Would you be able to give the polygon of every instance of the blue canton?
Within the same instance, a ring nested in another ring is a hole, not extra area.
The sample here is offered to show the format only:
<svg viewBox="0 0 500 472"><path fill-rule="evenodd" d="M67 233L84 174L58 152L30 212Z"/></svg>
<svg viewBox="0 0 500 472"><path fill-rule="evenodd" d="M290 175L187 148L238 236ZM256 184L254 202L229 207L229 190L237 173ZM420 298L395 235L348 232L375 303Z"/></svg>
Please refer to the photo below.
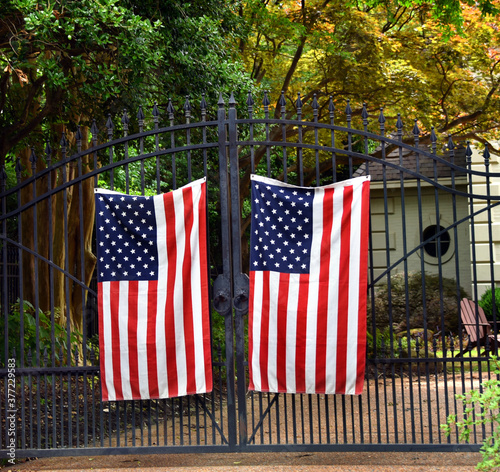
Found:
<svg viewBox="0 0 500 472"><path fill-rule="evenodd" d="M251 270L270 271L305 274L309 272L312 238L313 190L305 188L291 188L278 186L260 182L252 181L252 199Z"/></svg>
<svg viewBox="0 0 500 472"><path fill-rule="evenodd" d="M112 281L155 280L158 276L158 256L156 243L157 229L153 198L140 196L133 196L110 193L98 193L96 201L96 221L98 264L98 282Z"/></svg>

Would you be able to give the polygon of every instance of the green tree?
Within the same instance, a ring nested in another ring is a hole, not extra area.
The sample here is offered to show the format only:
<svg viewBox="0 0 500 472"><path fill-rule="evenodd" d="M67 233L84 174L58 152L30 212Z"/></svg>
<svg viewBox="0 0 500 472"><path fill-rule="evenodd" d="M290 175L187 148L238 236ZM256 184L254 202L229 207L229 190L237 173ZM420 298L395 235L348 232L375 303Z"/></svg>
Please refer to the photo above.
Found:
<svg viewBox="0 0 500 472"><path fill-rule="evenodd" d="M19 156L24 169L22 179L29 177L32 172L30 145L34 145L37 157L35 172L45 168L44 145L47 140L56 151L52 153L52 160L61 159L59 141L63 131L68 141L68 153L75 151L77 137L82 150L88 149L92 118L102 130L109 112L114 118L126 109L136 111L139 104L149 107L156 100L161 111L170 97L177 103L187 95L198 96L210 88L215 98L217 92L242 87L248 89L249 79L242 66L233 60L234 45L240 19L234 12L234 3L216 0L183 2L170 1L82 0L52 0L42 3L35 0L9 0L0 4L0 167L9 159ZM84 266L85 282L89 282L95 267L95 258L92 249L94 215L93 192L93 178L81 185L69 188L65 197L62 192L53 198L52 221L48 219L49 211L46 201L37 205L38 241L33 240L33 210L24 211L22 217L22 244L48 258L52 246L56 264L63 269L67 263L78 279ZM22 259L23 268L24 298L33 303L37 294L40 307L44 312L57 306L61 324L65 323L67 312L74 327L82 333L82 290L71 282L68 295L62 274L56 272L54 299L50 298L48 266L40 262L38 266L39 280L34 280L35 259L25 252ZM34 199L30 185L23 190L21 198L23 204ZM68 244L64 243L64 203L67 207ZM93 162L83 159L82 171L87 174L93 167ZM83 205L83 240L81 242L79 200ZM37 194L47 190L48 180L38 182ZM61 182L62 176L61 172L51 176L53 187ZM77 170L68 166L65 170L69 179ZM80 248L83 243L85 255L81 257ZM48 241L49 227L54 237Z"/></svg>

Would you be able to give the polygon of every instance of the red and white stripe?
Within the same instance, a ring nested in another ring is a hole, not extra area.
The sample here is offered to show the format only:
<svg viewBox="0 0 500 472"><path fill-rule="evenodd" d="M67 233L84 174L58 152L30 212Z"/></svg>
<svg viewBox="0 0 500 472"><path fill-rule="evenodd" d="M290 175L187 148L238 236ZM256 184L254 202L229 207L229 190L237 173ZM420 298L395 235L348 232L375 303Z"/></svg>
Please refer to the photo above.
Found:
<svg viewBox="0 0 500 472"><path fill-rule="evenodd" d="M158 281L108 281L99 283L98 305L100 316L100 357L103 401L164 398L212 391L212 370L211 362L207 259L206 182L202 179L172 192L153 197L158 231L157 244L159 263Z"/></svg>
<svg viewBox="0 0 500 472"><path fill-rule="evenodd" d="M337 394L360 394L363 388L366 354L366 306L369 215L369 177L360 177L328 186L314 189L313 212L313 235L309 274L291 274L268 271L250 271L249 353L250 390L269 392Z"/></svg>

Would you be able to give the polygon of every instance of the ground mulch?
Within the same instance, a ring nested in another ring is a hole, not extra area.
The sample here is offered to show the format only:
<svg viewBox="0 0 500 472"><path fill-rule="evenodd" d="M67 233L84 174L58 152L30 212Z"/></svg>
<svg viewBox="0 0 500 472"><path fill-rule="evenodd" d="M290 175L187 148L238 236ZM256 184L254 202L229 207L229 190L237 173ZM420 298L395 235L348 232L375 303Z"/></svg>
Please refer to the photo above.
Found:
<svg viewBox="0 0 500 472"><path fill-rule="evenodd" d="M354 471L358 472L379 471L399 472L403 471L420 472L434 471L459 472L473 472L481 457L479 453L466 452L426 453L408 451L406 452L344 452L322 453L236 453L214 454L172 454L83 457L44 458L8 467L3 470L22 471L52 471L63 472L93 470L93 472L114 470L114 472L127 471L131 469L145 470L152 472L168 470L168 472L183 471L221 471L238 469L250 472L265 471L304 471L308 472L319 471Z"/></svg>

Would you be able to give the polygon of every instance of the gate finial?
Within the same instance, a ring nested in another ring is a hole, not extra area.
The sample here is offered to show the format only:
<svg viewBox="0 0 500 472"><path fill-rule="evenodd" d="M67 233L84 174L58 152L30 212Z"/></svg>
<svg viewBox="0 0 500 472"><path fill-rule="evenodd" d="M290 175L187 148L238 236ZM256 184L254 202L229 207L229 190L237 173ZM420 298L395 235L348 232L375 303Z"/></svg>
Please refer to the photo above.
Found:
<svg viewBox="0 0 500 472"><path fill-rule="evenodd" d="M37 157L35 153L34 147L32 147L31 150L31 154L29 160L30 160L33 174L34 176L36 171Z"/></svg>
<svg viewBox="0 0 500 472"><path fill-rule="evenodd" d="M368 123L368 119L369 115L367 110L367 106L366 103L363 103L362 114L363 124L365 128L367 127Z"/></svg>
<svg viewBox="0 0 500 472"><path fill-rule="evenodd" d="M487 168L489 165L490 156L490 152L489 149L488 144L485 144L485 148L483 153L484 163Z"/></svg>
<svg viewBox="0 0 500 472"><path fill-rule="evenodd" d="M45 149L46 159L46 164L48 168L51 164L51 157L52 149L51 149L49 141L48 142L47 140Z"/></svg>
<svg viewBox="0 0 500 472"><path fill-rule="evenodd" d="M205 99L205 93L202 93L202 99L200 103L200 107L201 111L202 121L205 121L207 105L207 103Z"/></svg>
<svg viewBox="0 0 500 472"><path fill-rule="evenodd" d="M225 104L222 93L221 91L219 95L218 106L219 108L223 108Z"/></svg>
<svg viewBox="0 0 500 472"><path fill-rule="evenodd" d="M93 141L97 141L98 132L98 128L96 124L96 120L94 119L93 118L91 129L90 129L92 136Z"/></svg>
<svg viewBox="0 0 500 472"><path fill-rule="evenodd" d="M228 103L230 107L230 108L234 108L236 106L236 102L233 91L231 94Z"/></svg>
<svg viewBox="0 0 500 472"><path fill-rule="evenodd" d="M470 165L472 160L472 151L470 145L470 141L467 141L466 152L465 150L466 161L468 165Z"/></svg>
<svg viewBox="0 0 500 472"><path fill-rule="evenodd" d="M168 116L170 121L173 121L174 119L175 108L174 107L172 103L172 99L169 97L168 101L167 110Z"/></svg>
<svg viewBox="0 0 500 472"><path fill-rule="evenodd" d="M16 160L16 164L15 168L17 183L19 184L21 181L21 176L23 169L23 167L21 163L20 157L17 157Z"/></svg>
<svg viewBox="0 0 500 472"><path fill-rule="evenodd" d="M189 95L186 95L186 99L183 107L185 114L186 120L189 120L191 116L191 105L189 99Z"/></svg>
<svg viewBox="0 0 500 472"><path fill-rule="evenodd" d="M400 113L398 113L397 116L397 120L396 125L398 136L402 136L403 124Z"/></svg>
<svg viewBox="0 0 500 472"><path fill-rule="evenodd" d="M328 109L330 114L330 118L333 118L333 115L335 111L335 107L333 102L333 98L331 95L329 98L329 104Z"/></svg>
<svg viewBox="0 0 500 472"><path fill-rule="evenodd" d="M139 105L139 108L137 114L137 118L139 122L139 126L141 126L141 121L143 122L145 117L144 114L142 107L142 105Z"/></svg>
<svg viewBox="0 0 500 472"><path fill-rule="evenodd" d="M0 173L0 183L1 191L4 192L6 187L7 175L5 167L3 164Z"/></svg>
<svg viewBox="0 0 500 472"><path fill-rule="evenodd" d="M431 129L431 150L432 154L436 155L437 145L437 137L436 135L434 126L432 126ZM418 143L418 139L417 137L417 141Z"/></svg>
<svg viewBox="0 0 500 472"><path fill-rule="evenodd" d="M352 110L350 105L350 101L351 100L347 99L347 104L345 110L346 115L348 123L349 122L351 121Z"/></svg>
<svg viewBox="0 0 500 472"><path fill-rule="evenodd" d="M414 120L414 126L412 132L414 136L418 137L420 134L420 132L417 121L419 120L415 119Z"/></svg>
<svg viewBox="0 0 500 472"><path fill-rule="evenodd" d="M298 94L298 99L297 97L296 103L297 115L301 115L302 109L303 104L301 99L300 92Z"/></svg>

